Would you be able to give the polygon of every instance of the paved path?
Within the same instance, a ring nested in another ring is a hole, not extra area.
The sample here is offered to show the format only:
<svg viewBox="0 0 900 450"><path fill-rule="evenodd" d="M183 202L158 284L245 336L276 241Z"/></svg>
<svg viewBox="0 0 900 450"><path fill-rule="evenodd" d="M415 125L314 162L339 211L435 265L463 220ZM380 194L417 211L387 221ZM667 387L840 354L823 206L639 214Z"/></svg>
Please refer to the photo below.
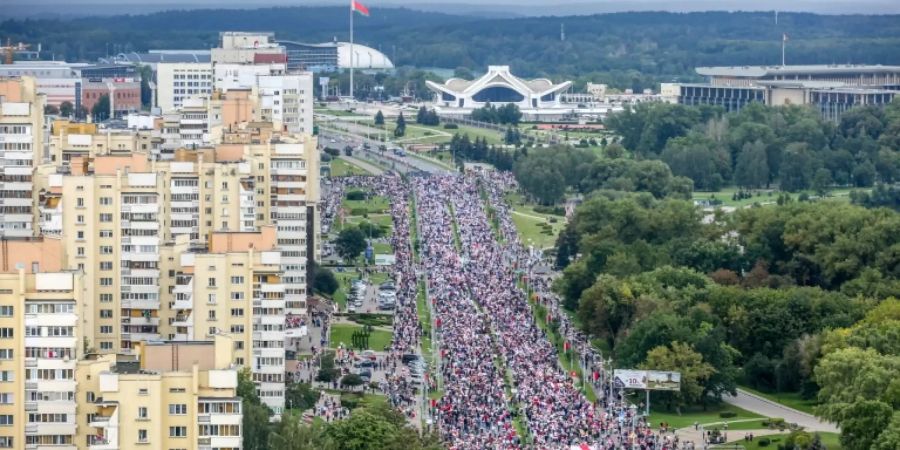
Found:
<svg viewBox="0 0 900 450"><path fill-rule="evenodd" d="M735 430L723 431L726 438L726 442L738 441L742 439L747 435L752 434L755 439L759 437L770 435L787 433L789 431L780 431L776 429L759 429L755 430ZM703 434L705 433L705 429L694 430L693 426L675 430L675 435L678 436L680 442L693 442L698 449L703 448L702 444L704 440ZM741 442L736 443L741 444Z"/></svg>
<svg viewBox="0 0 900 450"><path fill-rule="evenodd" d="M354 157L343 155L345 156L340 156L340 159L343 159L375 175L381 175L384 171L380 168L370 163Z"/></svg>
<svg viewBox="0 0 900 450"><path fill-rule="evenodd" d="M784 418L787 423L796 423L809 431L818 431L839 433L839 428L832 423L824 422L812 415L769 400L738 388L736 396L724 396L724 401L749 411L768 417L773 417Z"/></svg>

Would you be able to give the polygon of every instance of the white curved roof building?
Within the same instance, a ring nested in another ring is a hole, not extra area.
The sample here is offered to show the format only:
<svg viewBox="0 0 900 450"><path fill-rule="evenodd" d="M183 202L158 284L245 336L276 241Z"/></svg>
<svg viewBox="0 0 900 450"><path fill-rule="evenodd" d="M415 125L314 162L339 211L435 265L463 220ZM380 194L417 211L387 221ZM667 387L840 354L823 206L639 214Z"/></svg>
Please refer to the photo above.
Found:
<svg viewBox="0 0 900 450"><path fill-rule="evenodd" d="M386 55L379 51L370 47L356 43L353 44L352 51L354 57L351 61L351 45L347 42L336 42L338 50L338 68L350 68L352 63L354 69L377 69L382 70L395 68L392 62Z"/></svg>
<svg viewBox="0 0 900 450"><path fill-rule="evenodd" d="M522 110L552 109L561 107L560 95L572 86L572 81L567 81L556 84L546 78L525 80L512 75L508 66L498 66L488 66L488 72L480 78L471 81L454 78L449 79L443 84L427 81L427 87L436 93L435 104L446 108L461 109L472 109L482 107L489 103L495 105L515 104Z"/></svg>

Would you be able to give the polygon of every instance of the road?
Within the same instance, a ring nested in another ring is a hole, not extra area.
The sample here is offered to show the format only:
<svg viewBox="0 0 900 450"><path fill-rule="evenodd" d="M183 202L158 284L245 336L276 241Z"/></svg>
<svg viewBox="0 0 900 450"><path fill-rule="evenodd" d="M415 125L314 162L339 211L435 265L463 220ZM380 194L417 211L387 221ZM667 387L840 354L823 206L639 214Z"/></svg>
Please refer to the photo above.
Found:
<svg viewBox="0 0 900 450"><path fill-rule="evenodd" d="M340 123L352 129L358 129L359 133L328 128L323 125L320 129L320 144L336 146L341 149L348 145L354 148L354 158L367 160L384 167L404 173L417 172L425 172L438 174L451 172L446 168L423 159L406 156L398 156L389 151L382 152L377 149L382 145L390 146L391 144L368 138L360 127L353 128L353 123ZM362 146L367 143L370 148L367 150Z"/></svg>
<svg viewBox="0 0 900 450"><path fill-rule="evenodd" d="M822 421L812 415L769 400L743 390L738 389L736 396L727 396L723 398L725 402L729 403L749 411L768 417L784 418L787 423L796 423L808 430L839 433L840 429L833 424Z"/></svg>
<svg viewBox="0 0 900 450"><path fill-rule="evenodd" d="M347 161L361 168L374 175L380 175L384 173L383 169L368 162L351 156L341 155L343 156L338 157Z"/></svg>

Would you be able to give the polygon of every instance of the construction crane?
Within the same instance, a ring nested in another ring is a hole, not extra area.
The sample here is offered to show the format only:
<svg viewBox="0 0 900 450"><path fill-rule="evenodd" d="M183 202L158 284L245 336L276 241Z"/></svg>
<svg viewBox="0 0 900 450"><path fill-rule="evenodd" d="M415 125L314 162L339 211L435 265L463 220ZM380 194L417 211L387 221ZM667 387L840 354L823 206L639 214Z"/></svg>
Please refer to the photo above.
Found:
<svg viewBox="0 0 900 450"><path fill-rule="evenodd" d="M14 55L16 51L20 51L27 50L30 46L29 44L25 44L21 42L17 43L14 47L11 43L11 39L7 38L6 46L0 47L0 51L3 51L5 54L5 64L12 64L14 59Z"/></svg>

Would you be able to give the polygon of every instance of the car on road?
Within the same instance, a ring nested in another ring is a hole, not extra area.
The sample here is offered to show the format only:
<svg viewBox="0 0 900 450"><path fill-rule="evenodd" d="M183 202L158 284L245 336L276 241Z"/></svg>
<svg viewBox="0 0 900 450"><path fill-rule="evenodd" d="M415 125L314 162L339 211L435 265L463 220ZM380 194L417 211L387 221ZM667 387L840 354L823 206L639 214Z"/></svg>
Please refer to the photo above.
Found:
<svg viewBox="0 0 900 450"><path fill-rule="evenodd" d="M405 354L401 356L401 360L404 364L408 364L413 361L420 360L421 358L419 355L415 354Z"/></svg>

